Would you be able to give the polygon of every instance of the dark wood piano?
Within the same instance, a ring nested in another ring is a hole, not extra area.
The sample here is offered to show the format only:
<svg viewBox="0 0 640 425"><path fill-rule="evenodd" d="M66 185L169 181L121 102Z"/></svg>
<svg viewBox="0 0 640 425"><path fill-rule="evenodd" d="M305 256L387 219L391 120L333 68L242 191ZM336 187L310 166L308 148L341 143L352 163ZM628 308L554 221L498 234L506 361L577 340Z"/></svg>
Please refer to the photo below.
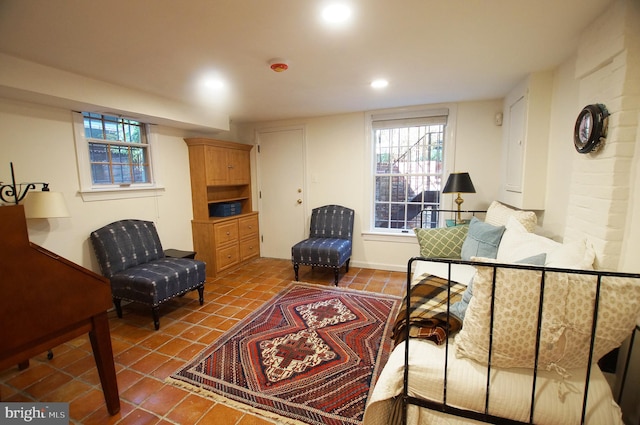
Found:
<svg viewBox="0 0 640 425"><path fill-rule="evenodd" d="M21 205L11 206L0 206L0 320L0 371L20 364L26 366L30 358L88 332L108 411L112 416L119 412L120 405L107 315L107 311L112 305L109 280L38 246L29 242L24 210Z"/></svg>

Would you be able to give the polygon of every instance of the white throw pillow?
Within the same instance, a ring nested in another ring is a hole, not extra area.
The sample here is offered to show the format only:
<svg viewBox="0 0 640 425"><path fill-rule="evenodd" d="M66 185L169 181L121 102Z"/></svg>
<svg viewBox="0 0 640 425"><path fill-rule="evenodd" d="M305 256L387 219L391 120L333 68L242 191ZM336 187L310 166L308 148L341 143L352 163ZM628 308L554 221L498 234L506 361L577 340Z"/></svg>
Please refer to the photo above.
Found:
<svg viewBox="0 0 640 425"><path fill-rule="evenodd" d="M545 237L527 231L522 224L513 217L509 217L506 228L499 245L496 260L503 263L512 263L521 259L544 253L547 254L545 266L547 267L592 270L595 257L595 251L592 244L586 238L562 244Z"/></svg>
<svg viewBox="0 0 640 425"><path fill-rule="evenodd" d="M486 212L485 222L497 226L506 226L509 218L514 217L517 221L521 223L528 232L534 232L537 222L537 217L534 212L530 211L517 210L506 206L497 201L493 201Z"/></svg>
<svg viewBox="0 0 640 425"><path fill-rule="evenodd" d="M500 262L505 263L512 263L521 259L544 253L548 256L550 252L562 246L563 245L550 239L527 231L525 227L514 217L509 217L506 225L506 229L500 242L496 259Z"/></svg>
<svg viewBox="0 0 640 425"><path fill-rule="evenodd" d="M595 257L595 251L591 242L584 238L583 239L565 243L558 248L548 253L545 266L550 267L588 270L592 270Z"/></svg>

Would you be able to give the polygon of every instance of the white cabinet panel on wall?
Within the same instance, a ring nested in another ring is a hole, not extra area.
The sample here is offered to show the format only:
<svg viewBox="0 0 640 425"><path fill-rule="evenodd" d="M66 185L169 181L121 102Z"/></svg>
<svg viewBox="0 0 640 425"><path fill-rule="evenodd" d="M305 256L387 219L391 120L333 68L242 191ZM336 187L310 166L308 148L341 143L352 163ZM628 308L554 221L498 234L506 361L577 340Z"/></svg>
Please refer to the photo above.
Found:
<svg viewBox="0 0 640 425"><path fill-rule="evenodd" d="M503 131L503 174L500 192L500 201L517 208L532 210L543 210L545 206L545 194L551 99L553 76L551 71L534 73L530 75L513 89L505 98L503 110L505 127Z"/></svg>

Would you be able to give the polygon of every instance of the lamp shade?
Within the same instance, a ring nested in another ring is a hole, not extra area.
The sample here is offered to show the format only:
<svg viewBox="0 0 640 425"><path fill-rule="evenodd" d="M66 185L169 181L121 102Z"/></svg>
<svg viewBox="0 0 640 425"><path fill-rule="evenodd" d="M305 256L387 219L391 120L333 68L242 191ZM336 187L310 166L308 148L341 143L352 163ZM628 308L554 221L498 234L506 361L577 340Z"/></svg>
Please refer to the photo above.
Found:
<svg viewBox="0 0 640 425"><path fill-rule="evenodd" d="M40 191L28 192L23 202L26 218L49 218L70 217L62 192Z"/></svg>
<svg viewBox="0 0 640 425"><path fill-rule="evenodd" d="M470 177L468 172L462 172L460 173L452 173L450 174L443 190L443 193L475 193L476 191Z"/></svg>

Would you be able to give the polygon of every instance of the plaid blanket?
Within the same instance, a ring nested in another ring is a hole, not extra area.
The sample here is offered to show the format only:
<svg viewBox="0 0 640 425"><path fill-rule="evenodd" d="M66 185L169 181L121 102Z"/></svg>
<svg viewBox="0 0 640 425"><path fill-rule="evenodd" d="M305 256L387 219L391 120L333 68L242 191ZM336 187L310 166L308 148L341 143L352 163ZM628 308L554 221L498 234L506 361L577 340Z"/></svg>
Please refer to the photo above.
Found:
<svg viewBox="0 0 640 425"><path fill-rule="evenodd" d="M447 280L436 276L424 274L418 277L419 281L412 285L410 293L410 337L428 339L439 345L445 341L448 333L453 333L459 331L463 323L455 316L450 313L447 321L447 306L448 284ZM406 314L406 297L405 297L395 321L392 337L396 345L405 339ZM451 288L450 305L460 300L465 289L464 285L451 281Z"/></svg>

